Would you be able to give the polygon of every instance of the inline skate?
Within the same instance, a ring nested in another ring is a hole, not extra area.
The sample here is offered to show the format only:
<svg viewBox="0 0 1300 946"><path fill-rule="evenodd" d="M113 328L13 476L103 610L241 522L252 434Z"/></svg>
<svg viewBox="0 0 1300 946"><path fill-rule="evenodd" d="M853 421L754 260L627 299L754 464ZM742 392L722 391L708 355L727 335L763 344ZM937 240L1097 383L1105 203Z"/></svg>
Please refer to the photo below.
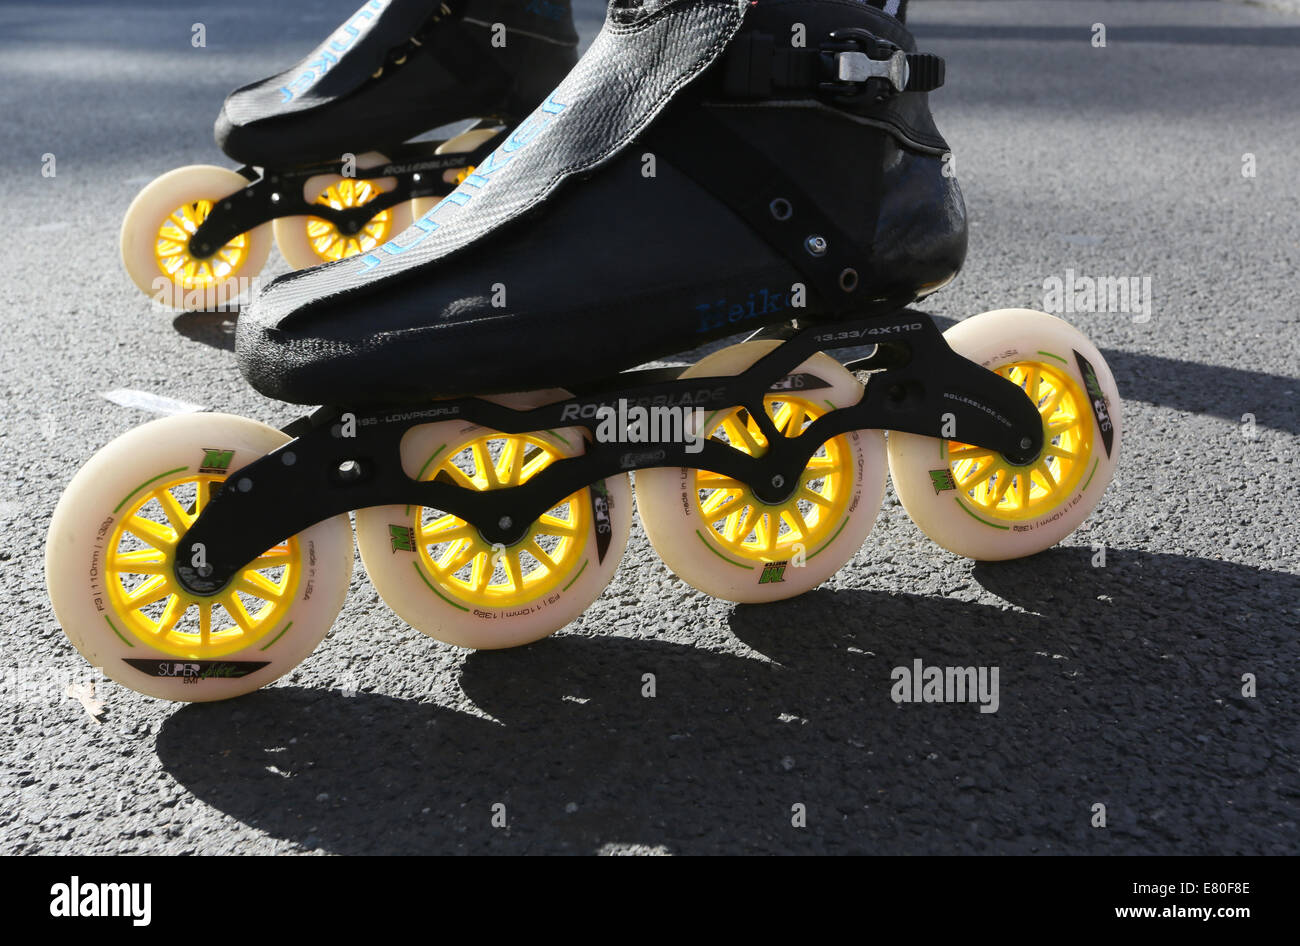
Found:
<svg viewBox="0 0 1300 946"><path fill-rule="evenodd" d="M209 165L184 166L161 176L142 190L127 210L121 230L121 254L127 272L140 290L174 309L225 309L244 293L269 256L272 237L291 267L303 268L365 252L397 235L454 188L459 178L503 141L504 127L527 114L576 62L576 37L567 0L368 0L323 43L291 69L236 90L226 99L215 126L216 144L243 167L236 171ZM409 141L423 133L466 120L474 125L449 140Z"/></svg>
<svg viewBox="0 0 1300 946"><path fill-rule="evenodd" d="M364 566L383 600L416 629L457 646L496 649L549 635L582 613L612 579L631 530L632 471L644 528L658 554L681 578L708 594L743 603L784 599L817 587L853 557L872 529L890 473L906 511L938 544L962 556L991 560L1034 554L1070 534L1099 502L1119 458L1120 398L1103 357L1077 329L1045 313L1013 308L970 317L945 333L912 304L951 282L966 257L966 212L926 95L944 84L943 60L921 51L897 17L850 0L615 0L605 28L571 74L440 204L397 238L351 258L279 277L241 315L236 336L240 369L258 391L289 402L326 405L280 430L230 415L164 417L119 437L90 460L63 493L49 532L46 579L60 623L81 652L119 682L155 697L218 700L264 686L293 667L322 640L342 605L353 560L349 510ZM683 370L635 366L706 341L751 334ZM842 363L826 352L866 351Z"/></svg>

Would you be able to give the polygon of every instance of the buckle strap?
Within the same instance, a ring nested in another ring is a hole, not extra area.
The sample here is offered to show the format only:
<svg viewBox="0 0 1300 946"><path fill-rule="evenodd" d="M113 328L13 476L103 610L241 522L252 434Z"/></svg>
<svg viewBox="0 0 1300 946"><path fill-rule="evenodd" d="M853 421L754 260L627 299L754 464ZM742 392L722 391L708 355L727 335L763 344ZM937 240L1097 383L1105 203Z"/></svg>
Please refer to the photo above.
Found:
<svg viewBox="0 0 1300 946"><path fill-rule="evenodd" d="M908 53L862 29L854 28L832 32L827 41L814 48L796 48L778 44L772 35L754 31L748 32L736 38L723 57L722 76L724 94L735 98L759 99L790 92L821 93L855 99L867 95L874 97L902 92L930 92L943 85L945 74L944 59L934 54Z"/></svg>

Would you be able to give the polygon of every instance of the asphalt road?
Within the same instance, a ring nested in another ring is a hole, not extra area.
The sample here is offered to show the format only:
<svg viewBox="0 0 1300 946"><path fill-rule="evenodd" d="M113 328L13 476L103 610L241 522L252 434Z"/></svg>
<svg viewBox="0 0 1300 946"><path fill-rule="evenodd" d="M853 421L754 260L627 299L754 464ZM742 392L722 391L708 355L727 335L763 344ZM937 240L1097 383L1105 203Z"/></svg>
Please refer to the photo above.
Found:
<svg viewBox="0 0 1300 946"><path fill-rule="evenodd" d="M211 122L226 91L295 60L349 12L357 0L183 5L159 0L112 4L47 0L0 7L0 165L4 172L0 388L0 528L0 853L433 852L1296 853L1298 748L1300 343L1294 281L1300 255L1300 17L1264 7L1214 2L917 2L912 19L921 43L947 57L949 82L931 101L953 149L974 227L966 271L929 306L949 320L1013 304L1042 308L1044 279L1076 273L1151 277L1153 311L1146 321L1118 311L1070 316L1103 348L1125 397L1126 442L1118 479L1087 526L1057 549L1018 563L978 566L937 549L910 523L891 491L868 545L830 583L799 599L761 608L707 599L670 575L637 529L616 580L581 620L548 641L512 652L467 653L424 638L391 615L358 566L344 611L322 647L280 685L228 704L177 706L101 685L102 722L63 692L83 663L58 628L43 590L43 540L60 490L96 448L152 415L104 399L113 388L150 392L282 424L295 412L252 393L237 374L225 317L159 315L126 279L117 257L117 230L131 196L154 176L185 163L226 163L211 141ZM895 705L889 670L919 658L928 664L999 666L1002 705L989 715L970 705ZM599 27L601 6L579 0L584 40ZM207 48L190 46L193 23L207 25ZM657 674L657 698L640 696L645 672ZM1092 24L1106 24L1106 47L1091 45ZM791 826L794 804L807 806L807 827ZM1254 674L1258 695L1242 696L1242 674ZM1095 804L1106 805L1107 827L1092 827ZM491 824L495 804L506 805L507 827Z"/></svg>

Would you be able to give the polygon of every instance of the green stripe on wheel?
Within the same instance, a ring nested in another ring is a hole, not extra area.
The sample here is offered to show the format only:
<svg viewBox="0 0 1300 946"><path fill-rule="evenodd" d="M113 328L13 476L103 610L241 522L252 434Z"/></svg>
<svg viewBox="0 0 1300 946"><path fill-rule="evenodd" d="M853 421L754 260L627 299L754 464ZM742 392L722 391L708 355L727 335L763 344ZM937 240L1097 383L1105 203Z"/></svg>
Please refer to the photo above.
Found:
<svg viewBox="0 0 1300 946"><path fill-rule="evenodd" d="M954 500L960 508L973 518L988 526L1006 531L1009 531L1010 527L997 524L986 520L977 515L958 499L954 497Z"/></svg>
<svg viewBox="0 0 1300 946"><path fill-rule="evenodd" d="M750 565L746 565L740 562L734 561L721 553L712 545L698 529L696 529L696 534L709 550L723 560L733 565L749 570L754 570L754 566Z"/></svg>
<svg viewBox="0 0 1300 946"><path fill-rule="evenodd" d="M432 583L428 579L420 568L418 562L412 562L413 566L423 581L436 595L449 604L465 612L469 612L469 608L463 606L448 598Z"/></svg>

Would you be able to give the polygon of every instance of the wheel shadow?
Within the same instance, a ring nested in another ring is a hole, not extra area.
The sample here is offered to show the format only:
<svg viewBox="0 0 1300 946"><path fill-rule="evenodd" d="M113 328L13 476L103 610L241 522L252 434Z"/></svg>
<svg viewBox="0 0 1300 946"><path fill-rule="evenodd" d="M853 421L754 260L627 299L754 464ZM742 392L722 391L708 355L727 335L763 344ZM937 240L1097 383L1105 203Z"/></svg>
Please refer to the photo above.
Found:
<svg viewBox="0 0 1300 946"><path fill-rule="evenodd" d="M381 695L276 687L230 703L187 705L167 720L156 741L163 768L204 802L275 837L333 853L589 853L631 846L680 853L1280 853L1295 847L1294 790L1282 787L1296 767L1295 703L1284 680L1297 655L1294 612L1285 624L1264 616L1300 598L1298 577L1201 559L1113 551L1105 568L1094 568L1087 550L1059 549L1012 565L976 566L973 577L1007 605L861 590L820 590L778 605L734 607L730 630L756 653L743 657L655 640L560 636L523 649L468 655L459 683L486 717ZM981 714L975 704L897 704L890 698L892 667L910 667L916 658L926 665L999 667L998 712ZM1241 673L1258 674L1260 697L1241 698ZM1091 828L1092 805L1107 805L1108 828ZM807 827L791 825L795 805L806 806ZM492 827L494 805L503 805L506 826ZM642 693L653 673L655 697Z"/></svg>

